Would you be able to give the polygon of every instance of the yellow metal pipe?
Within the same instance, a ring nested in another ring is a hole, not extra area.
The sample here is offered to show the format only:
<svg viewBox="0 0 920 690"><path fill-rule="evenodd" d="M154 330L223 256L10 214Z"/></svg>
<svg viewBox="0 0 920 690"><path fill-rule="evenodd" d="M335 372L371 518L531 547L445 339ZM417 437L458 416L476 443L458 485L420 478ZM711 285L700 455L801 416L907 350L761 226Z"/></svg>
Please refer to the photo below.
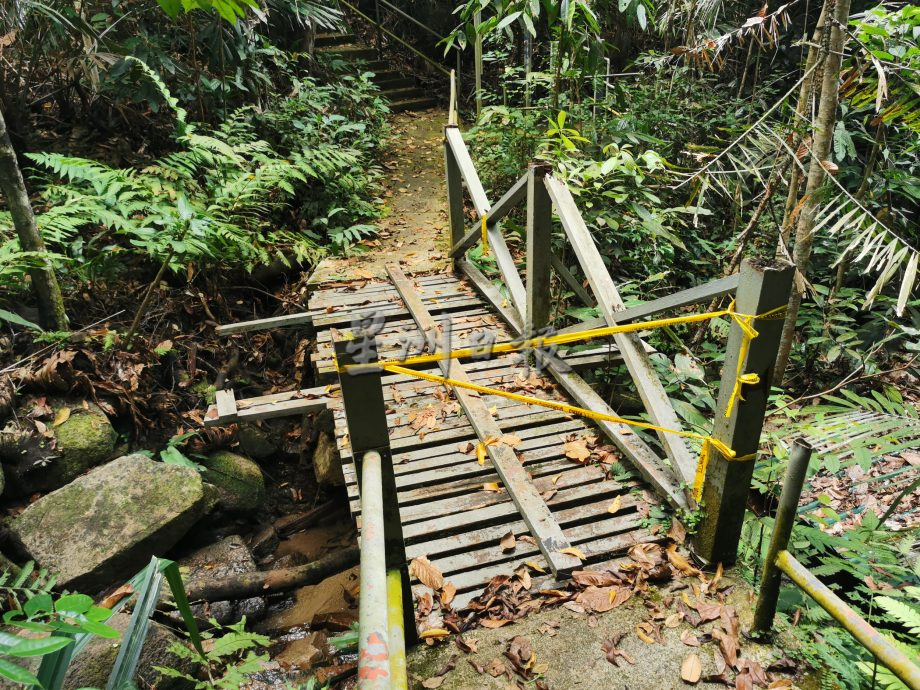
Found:
<svg viewBox="0 0 920 690"><path fill-rule="evenodd" d="M787 551L783 550L777 555L776 564L791 580L821 606L897 677L913 690L920 690L920 667L913 663L910 658L894 645L890 639L875 629L809 571Z"/></svg>
<svg viewBox="0 0 920 690"><path fill-rule="evenodd" d="M389 654L391 686L393 690L407 690L408 686L403 605L402 584L401 572L397 569L392 569L387 572L387 607L389 646Z"/></svg>

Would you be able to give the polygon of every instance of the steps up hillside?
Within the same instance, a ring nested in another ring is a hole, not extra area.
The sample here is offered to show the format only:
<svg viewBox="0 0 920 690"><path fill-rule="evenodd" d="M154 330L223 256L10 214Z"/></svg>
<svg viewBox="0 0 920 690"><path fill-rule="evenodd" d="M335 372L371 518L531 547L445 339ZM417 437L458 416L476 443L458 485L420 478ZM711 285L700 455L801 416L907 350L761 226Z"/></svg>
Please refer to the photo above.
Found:
<svg viewBox="0 0 920 690"><path fill-rule="evenodd" d="M348 61L361 62L363 68L374 73L373 80L381 90L382 94L389 102L390 110L395 113L410 110L422 110L435 106L438 101L429 96L417 83L415 78L393 68L388 60L378 60L376 50L360 42L359 38L350 33L326 33L317 35L314 44L317 52L338 56Z"/></svg>

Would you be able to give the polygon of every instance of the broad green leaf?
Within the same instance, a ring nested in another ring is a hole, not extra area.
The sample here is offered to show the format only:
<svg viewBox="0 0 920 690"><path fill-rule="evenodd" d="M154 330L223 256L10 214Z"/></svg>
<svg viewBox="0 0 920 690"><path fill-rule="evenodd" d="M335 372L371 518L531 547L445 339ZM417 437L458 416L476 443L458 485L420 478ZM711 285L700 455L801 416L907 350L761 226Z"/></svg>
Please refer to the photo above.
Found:
<svg viewBox="0 0 920 690"><path fill-rule="evenodd" d="M12 312L0 308L0 320L4 320L24 327L35 331L42 332L43 329L38 325Z"/></svg>
<svg viewBox="0 0 920 690"><path fill-rule="evenodd" d="M58 650L72 643L72 639L68 637L49 637L42 638L27 638L23 639L10 649L6 651L7 656L22 657L41 656Z"/></svg>
<svg viewBox="0 0 920 690"><path fill-rule="evenodd" d="M26 669L11 662L4 659L0 659L0 676L4 677L16 683L27 685L39 685L38 678Z"/></svg>

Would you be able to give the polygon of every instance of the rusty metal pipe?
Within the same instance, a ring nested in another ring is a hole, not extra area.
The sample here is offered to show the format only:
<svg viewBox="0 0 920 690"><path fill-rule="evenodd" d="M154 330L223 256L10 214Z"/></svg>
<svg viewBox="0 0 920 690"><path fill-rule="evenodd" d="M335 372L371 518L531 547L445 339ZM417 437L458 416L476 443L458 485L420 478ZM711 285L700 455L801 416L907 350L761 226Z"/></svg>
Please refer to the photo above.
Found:
<svg viewBox="0 0 920 690"><path fill-rule="evenodd" d="M387 596L387 581L384 532L382 474L382 458L378 451L368 451L363 456L361 466L361 508L362 524L360 544L361 557L360 572L358 677L357 687L361 690L390 690L391 684Z"/></svg>
<svg viewBox="0 0 920 690"><path fill-rule="evenodd" d="M779 551L776 561L777 567L823 608L849 632L886 667L912 690L920 690L920 668L911 661L909 657L894 645L890 639L875 629L809 571L787 551Z"/></svg>
<svg viewBox="0 0 920 690"><path fill-rule="evenodd" d="M797 517L797 509L805 479L812 451L811 445L799 438L795 443L790 456L774 522L773 530L765 562L763 576L756 606L751 634L755 636L765 636L771 631L776 611L782 575L775 562L779 552L787 549L789 540Z"/></svg>

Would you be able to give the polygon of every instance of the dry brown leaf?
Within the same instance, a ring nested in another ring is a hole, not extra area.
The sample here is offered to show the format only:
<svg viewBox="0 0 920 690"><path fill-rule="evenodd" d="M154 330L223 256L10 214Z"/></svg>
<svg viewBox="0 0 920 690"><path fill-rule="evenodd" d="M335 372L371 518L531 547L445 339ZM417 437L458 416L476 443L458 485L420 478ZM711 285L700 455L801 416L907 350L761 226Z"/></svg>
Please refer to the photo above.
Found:
<svg viewBox="0 0 920 690"><path fill-rule="evenodd" d="M545 573L545 569L533 561L525 561L525 565L531 569L541 573Z"/></svg>
<svg viewBox="0 0 920 690"><path fill-rule="evenodd" d="M642 623L636 626L636 634L638 638L647 644L654 644L656 643L655 639L648 635L642 627Z"/></svg>
<svg viewBox="0 0 920 690"><path fill-rule="evenodd" d="M560 550L560 553L568 554L576 557L583 561L587 559L585 555L581 550L576 547L568 547Z"/></svg>
<svg viewBox="0 0 920 690"><path fill-rule="evenodd" d="M441 590L440 597L441 605L445 607L449 606L456 594L456 587L450 581L445 582Z"/></svg>
<svg viewBox="0 0 920 690"><path fill-rule="evenodd" d="M699 682L702 674L702 664L699 656L695 654L691 654L684 659L681 668L681 679L686 683L695 684Z"/></svg>
<svg viewBox="0 0 920 690"><path fill-rule="evenodd" d="M681 613L678 612L670 614L665 620L664 623L665 627L669 628L673 628L677 627L680 623L683 617Z"/></svg>
<svg viewBox="0 0 920 690"><path fill-rule="evenodd" d="M493 482L483 483L483 490L489 492L495 492L497 493L502 491L502 489L498 483Z"/></svg>
<svg viewBox="0 0 920 690"><path fill-rule="evenodd" d="M479 621L483 627L492 629L501 627L508 624L512 622L511 620L503 619L490 618L486 618Z"/></svg>
<svg viewBox="0 0 920 690"><path fill-rule="evenodd" d="M512 532L508 532L501 538L500 545L503 552L508 552L514 550L516 546L516 540L515 536Z"/></svg>
<svg viewBox="0 0 920 690"><path fill-rule="evenodd" d="M610 505L607 510L608 513L617 513L621 509L622 501L622 496L617 496L614 500Z"/></svg>
<svg viewBox="0 0 920 690"><path fill-rule="evenodd" d="M695 647L700 647L700 642L696 635L690 630L684 630L681 634L680 639L682 643L688 646Z"/></svg>
<svg viewBox="0 0 920 690"><path fill-rule="evenodd" d="M450 634L448 630L441 628L432 628L434 629L425 630L419 634L419 639L438 639L449 636Z"/></svg>
<svg viewBox="0 0 920 690"><path fill-rule="evenodd" d="M572 572L571 578L578 584L584 586L607 587L620 583L618 578L608 571L582 570L577 570Z"/></svg>
<svg viewBox="0 0 920 690"><path fill-rule="evenodd" d="M100 601L97 606L101 608L110 609L120 601L125 598L131 595L135 592L134 588L129 584L124 584Z"/></svg>
<svg viewBox="0 0 920 690"><path fill-rule="evenodd" d="M471 442L468 441L463 443L458 444L458 448L459 452L466 454L470 454L475 451L475 445Z"/></svg>
<svg viewBox="0 0 920 690"><path fill-rule="evenodd" d="M588 460L591 455L591 451L587 448L585 439L576 439L565 443L564 447L566 457L582 463Z"/></svg>
<svg viewBox="0 0 920 690"><path fill-rule="evenodd" d="M70 418L71 414L71 409L68 407L61 407L57 412L53 421L52 426L56 427L64 423Z"/></svg>
<svg viewBox="0 0 920 690"><path fill-rule="evenodd" d="M676 544L672 544L667 550L667 556L670 563L681 572L688 575L697 575L701 573L697 568L693 567L687 558L681 554L677 552Z"/></svg>
<svg viewBox="0 0 920 690"><path fill-rule="evenodd" d="M435 566L423 555L412 560L409 567L409 573L425 585L434 590L440 590L444 584L444 579L442 574L439 569Z"/></svg>
<svg viewBox="0 0 920 690"><path fill-rule="evenodd" d="M499 443L512 447L516 447L522 443L522 439L517 435L512 433L510 434L505 434L500 437Z"/></svg>
<svg viewBox="0 0 920 690"><path fill-rule="evenodd" d="M422 686L430 690L440 687L443 683L445 679L445 676L434 676L423 681Z"/></svg>

